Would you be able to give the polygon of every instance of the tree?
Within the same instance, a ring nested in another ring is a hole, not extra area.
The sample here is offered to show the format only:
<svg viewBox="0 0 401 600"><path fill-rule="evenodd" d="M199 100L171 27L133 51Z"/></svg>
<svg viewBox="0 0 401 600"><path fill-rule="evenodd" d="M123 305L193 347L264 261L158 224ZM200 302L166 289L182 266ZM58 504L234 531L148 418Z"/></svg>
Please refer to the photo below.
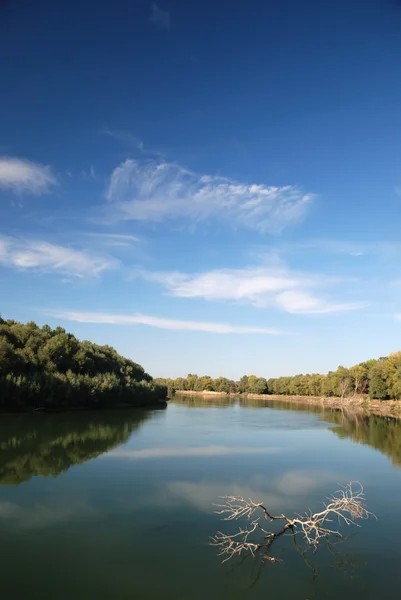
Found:
<svg viewBox="0 0 401 600"><path fill-rule="evenodd" d="M209 376L199 376L190 374L185 378L178 378L174 380L168 380L169 389L176 389L182 391L214 391L228 393L274 394L296 396L315 396L338 397L344 398L351 394L369 394L371 398L385 400L390 398L401 399L401 352L396 352L387 357L382 357L378 360L371 359L348 368L340 365L336 371L330 371L326 374L300 374L289 377L282 377L266 379L255 375L243 375L237 383L224 377L213 379ZM28 355L27 350L21 355L18 346L12 359L32 364L35 359L35 350ZM8 344L18 344L18 335L6 337ZM49 369L57 367L53 354L49 359ZM88 362L81 368L85 370L92 368ZM96 356L94 367L95 371L99 368ZM84 358L88 361L88 353L84 352ZM0 335L2 330L0 322Z"/></svg>
<svg viewBox="0 0 401 600"><path fill-rule="evenodd" d="M233 382L223 377L219 377L213 381L213 387L214 391L218 392L227 393L227 394L231 392L233 387Z"/></svg>
<svg viewBox="0 0 401 600"><path fill-rule="evenodd" d="M186 381L184 378L180 377L179 377L174 380L174 388L177 390L181 390L179 391L185 390L187 389L186 385Z"/></svg>
<svg viewBox="0 0 401 600"><path fill-rule="evenodd" d="M390 354L385 363L386 368L387 372L387 383L389 391L390 396L395 399L401 398L401 352L396 352L391 354Z"/></svg>
<svg viewBox="0 0 401 600"><path fill-rule="evenodd" d="M192 391L194 391L196 388L198 377L196 374L188 374L186 379L187 379L186 389Z"/></svg>
<svg viewBox="0 0 401 600"><path fill-rule="evenodd" d="M243 375L239 381L238 386L238 388L240 393L245 393L249 391L248 377L249 376L245 375L244 376Z"/></svg>
<svg viewBox="0 0 401 600"><path fill-rule="evenodd" d="M349 370L343 366L339 366L334 374L334 378L336 382L335 385L334 394L343 398L350 392L351 388L351 378Z"/></svg>
<svg viewBox="0 0 401 600"><path fill-rule="evenodd" d="M349 370L349 375L350 375L354 393L357 394L361 394L365 393L368 387L369 383L368 372L368 368L362 364L353 366Z"/></svg>
<svg viewBox="0 0 401 600"><path fill-rule="evenodd" d="M121 356L111 346L99 346L86 341L80 343L75 336L58 327L53 331L48 325L40 328L33 322L24 324L10 320L0 319L0 408L8 410L19 410L25 407L39 408L73 406L112 406L116 404L142 405L152 403L167 396L167 388L162 384L154 382L151 376L138 364Z"/></svg>
<svg viewBox="0 0 401 600"><path fill-rule="evenodd" d="M369 396L373 399L385 400L389 398L389 390L387 382L388 371L384 360L378 360L375 364L370 370L369 375Z"/></svg>

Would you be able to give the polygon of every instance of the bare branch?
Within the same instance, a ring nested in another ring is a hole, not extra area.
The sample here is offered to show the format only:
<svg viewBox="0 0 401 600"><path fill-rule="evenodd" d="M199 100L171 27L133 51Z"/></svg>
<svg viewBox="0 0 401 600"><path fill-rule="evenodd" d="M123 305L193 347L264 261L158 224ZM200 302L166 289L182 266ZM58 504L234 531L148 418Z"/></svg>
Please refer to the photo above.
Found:
<svg viewBox="0 0 401 600"><path fill-rule="evenodd" d="M265 518L271 520L289 520L283 514L276 516L272 516L263 505L262 503L256 503L249 499L247 500L242 497L236 496L224 496L219 499L225 500L225 504L220 504L214 505L221 510L214 511L218 514L225 515L222 520L232 520L244 517L250 518L258 509L261 509L264 513Z"/></svg>
<svg viewBox="0 0 401 600"><path fill-rule="evenodd" d="M341 525L358 525L355 521L366 519L372 514L366 509L363 488L360 484L349 484L340 489L327 499L322 511L315 513L309 511L302 515L297 515L291 519L284 515L273 516L262 503L258 503L235 496L227 496L222 498L226 503L218 505L217 514L222 515L224 520L233 520L244 518L250 521L248 528L240 528L238 532L230 535L219 532L211 539L211 544L219 548L219 555L227 555L223 562L227 561L234 556L246 552L254 556L259 552L263 552L263 558L271 562L278 562L275 558L269 555L272 544L282 535L290 529L294 535L301 535L306 545L316 551L322 538L327 540L331 538L343 538L340 529ZM258 518L250 520L259 510L264 518L271 521L282 520L286 521L282 529L276 532L267 531L260 524ZM259 532L261 540L255 539ZM337 528L332 527L335 521Z"/></svg>
<svg viewBox="0 0 401 600"><path fill-rule="evenodd" d="M225 562L231 558L236 554L239 555L244 551L249 552L254 556L256 552L260 549L261 545L253 542L248 541L248 537L258 528L258 521L253 521L248 529L242 529L240 528L238 532L229 536L219 531L211 540L211 544L219 548L218 556L226 554L229 555L222 561Z"/></svg>

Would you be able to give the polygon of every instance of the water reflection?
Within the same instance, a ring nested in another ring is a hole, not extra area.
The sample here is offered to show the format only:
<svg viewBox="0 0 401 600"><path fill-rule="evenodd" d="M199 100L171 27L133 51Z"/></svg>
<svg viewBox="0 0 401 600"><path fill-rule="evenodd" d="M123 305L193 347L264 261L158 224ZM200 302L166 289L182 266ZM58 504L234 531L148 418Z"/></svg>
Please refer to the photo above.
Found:
<svg viewBox="0 0 401 600"><path fill-rule="evenodd" d="M354 442L371 446L391 458L393 464L401 468L401 419L371 415L367 416L359 412L349 412L336 409L330 410L324 409L317 405L305 405L286 402L256 401L245 400L240 403L250 407L259 407L264 406L277 409L301 412L321 413L321 420L337 425L330 430L343 439L349 438Z"/></svg>
<svg viewBox="0 0 401 600"><path fill-rule="evenodd" d="M226 396L204 397L200 396L186 396L175 396L174 402L184 405L188 408L228 408L232 407L238 403L238 399L234 396L230 397Z"/></svg>
<svg viewBox="0 0 401 600"><path fill-rule="evenodd" d="M211 446L166 448L149 448L136 450L122 449L116 450L109 454L109 457L125 458L134 460L159 458L172 458L177 457L181 458L230 456L239 455L251 455L276 453L280 449L267 446L237 446L215 445L209 445Z"/></svg>
<svg viewBox="0 0 401 600"><path fill-rule="evenodd" d="M331 431L343 439L348 438L357 443L368 445L376 449L391 458L393 465L401 468L401 419L371 415L367 416L359 412L349 412L336 409L330 410L322 406L305 404L293 403L286 401L271 401L267 399L225 398L210 400L206 398L194 397L189 398L183 397L178 401L193 408L212 407L232 407L236 405L249 409L257 409L266 408L283 410L287 411L319 414L322 421L335 424Z"/></svg>
<svg viewBox="0 0 401 600"><path fill-rule="evenodd" d="M391 458L393 465L401 468L401 419L371 415L366 415L360 412L354 412L336 409L328 410L316 405L300 404L263 400L240 400L241 404L248 407L266 407L299 412L320 413L322 420L337 425L330 430L343 439L348 438L357 443L368 445L372 447Z"/></svg>
<svg viewBox="0 0 401 600"><path fill-rule="evenodd" d="M373 415L367 416L355 413L348 413L340 411L336 411L329 415L328 420L338 425L331 430L341 438L350 438L355 442L371 446L391 458L393 465L401 468L401 420L394 419L387 417L381 417Z"/></svg>
<svg viewBox="0 0 401 600"><path fill-rule="evenodd" d="M0 426L0 482L16 484L32 478L26 485L0 485L0 526L2 542L2 591L5 598L38 596L44 600L135 598L154 600L162 598L201 600L250 600L264 595L282 600L319 599L365 600L398 598L400 586L400 547L399 500L401 492L401 472L394 469L386 456L350 440L358 429L364 443L372 445L379 439L381 452L394 452L395 443L389 449L374 433L382 421L390 437L397 439L398 426L376 419L366 424L317 407L273 404L233 399L176 398L163 412L142 411L1 417ZM225 494L240 495L264 502L272 512L292 515L321 509L323 499L349 480L358 480L365 486L369 508L379 517L379 523L370 519L333 553L324 544L316 555L307 555L308 569L302 554L294 550L292 536L282 537L274 552L284 563L273 565L249 558L239 568L232 562L222 565L208 539L219 529L235 530L236 525L222 522L213 505ZM68 470L65 475L55 478L37 477L33 475L53 475ZM70 468L104 453L102 457L77 468Z"/></svg>
<svg viewBox="0 0 401 600"><path fill-rule="evenodd" d="M130 410L104 411L59 414L55 415L26 415L18 416L4 415L0 421L0 484L17 485L30 479L34 476L56 476L73 466L98 456L127 441L133 431L137 429L158 411Z"/></svg>

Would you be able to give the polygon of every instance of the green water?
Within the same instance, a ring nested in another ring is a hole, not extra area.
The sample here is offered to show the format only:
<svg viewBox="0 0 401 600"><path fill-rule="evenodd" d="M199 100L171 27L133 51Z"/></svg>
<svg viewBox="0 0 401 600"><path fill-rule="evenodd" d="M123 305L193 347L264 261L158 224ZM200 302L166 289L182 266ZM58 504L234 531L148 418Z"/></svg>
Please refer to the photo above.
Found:
<svg viewBox="0 0 401 600"><path fill-rule="evenodd" d="M235 600L240 598L299 599L400 599L401 593L401 423L377 418L364 419L307 407L233 400L204 401L183 398L169 403L168 409L25 416L2 415L0 421L0 531L1 597L7 599L175 599ZM284 562L273 565L249 559L242 564L233 561L223 564L207 541L217 529L232 531L236 524L222 523L213 511L213 504L223 494L239 494L264 501L272 511L290 513L319 508L322 500L342 483L357 479L364 485L369 507L378 517L365 522L333 554L324 547L310 559L309 567L292 546L291 536L280 538L273 552Z"/></svg>

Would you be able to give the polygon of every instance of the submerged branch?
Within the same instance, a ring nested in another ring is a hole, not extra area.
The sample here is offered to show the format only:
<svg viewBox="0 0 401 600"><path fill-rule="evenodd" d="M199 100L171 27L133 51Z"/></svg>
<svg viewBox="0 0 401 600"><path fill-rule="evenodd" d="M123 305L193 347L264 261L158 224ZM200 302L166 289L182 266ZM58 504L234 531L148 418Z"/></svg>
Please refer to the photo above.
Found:
<svg viewBox="0 0 401 600"><path fill-rule="evenodd" d="M235 556L244 553L254 556L260 552L268 562L277 562L279 560L269 555L272 545L277 539L288 531L292 532L294 536L302 536L306 548L311 548L316 551L322 539L343 538L340 529L341 525L350 526L354 525L359 526L355 521L367 519L371 514L365 506L365 497L362 485L349 483L327 498L322 511L314 513L310 512L290 518L283 514L274 517L261 502L257 503L238 496L228 496L221 498L226 502L218 505L216 513L223 516L223 520L229 521L244 518L250 521L248 527L239 529L238 533L226 534L219 531L211 540L211 544L219 549L219 556L225 556L223 563ZM269 531L262 527L259 521L260 517L254 518L257 513L270 522L278 520L285 521L284 527L275 532Z"/></svg>

